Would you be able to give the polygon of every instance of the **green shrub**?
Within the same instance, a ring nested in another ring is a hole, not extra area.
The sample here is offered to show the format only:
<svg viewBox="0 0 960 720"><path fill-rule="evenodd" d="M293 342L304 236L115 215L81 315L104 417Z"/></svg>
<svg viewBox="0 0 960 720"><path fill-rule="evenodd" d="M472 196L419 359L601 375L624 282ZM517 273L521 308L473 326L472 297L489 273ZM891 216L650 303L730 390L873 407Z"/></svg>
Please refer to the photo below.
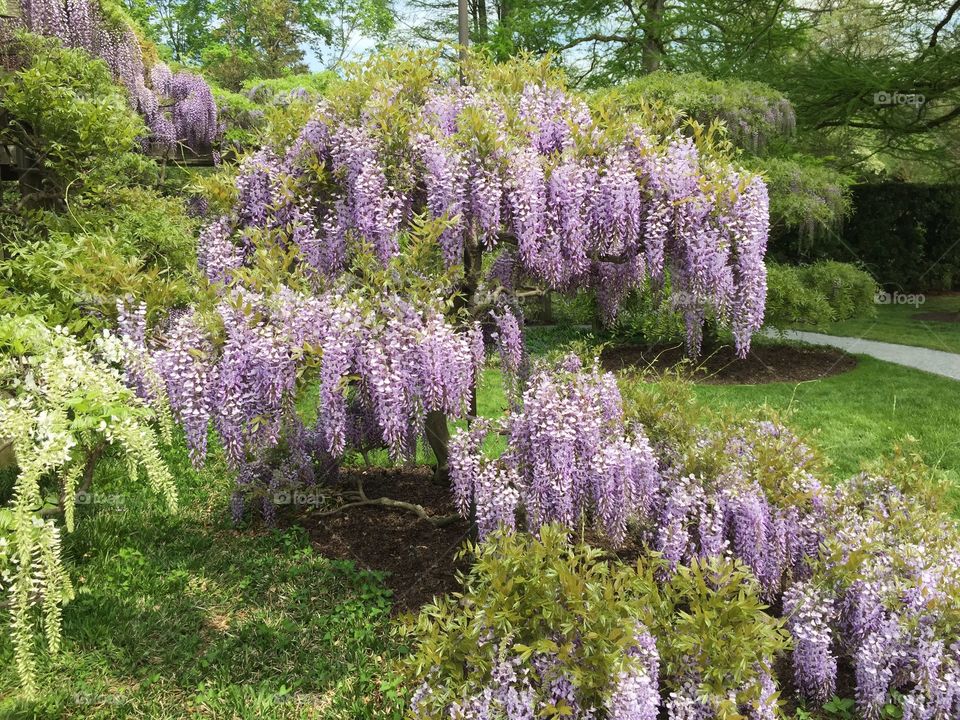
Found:
<svg viewBox="0 0 960 720"><path fill-rule="evenodd" d="M611 331L616 338L626 340L641 340L651 343L676 343L683 342L685 335L685 326L682 314L673 307L670 298L669 281L661 293L656 293L647 287L633 293L626 299Z"/></svg>
<svg viewBox="0 0 960 720"><path fill-rule="evenodd" d="M445 717L445 708L467 696L480 693L491 680L491 672L503 654L532 667L532 659L550 656L559 662L581 705L602 707L611 690L612 679L628 664L628 652L635 644L635 626L645 610L643 601L631 587L638 579L631 569L602 561L598 549L569 545L565 529L546 525L537 539L525 534L500 533L482 545L469 546L467 552L475 558L460 594L449 595L422 609L416 621L408 629L414 648L405 665L414 683L428 681L432 689L424 703L426 717ZM556 714L569 714L569 699L555 703Z"/></svg>
<svg viewBox="0 0 960 720"><path fill-rule="evenodd" d="M854 318L872 316L875 312L876 283L870 275L854 265L830 261L822 261L809 266L796 266L768 263L766 322L769 326L782 329L795 324L806 324L817 325Z"/></svg>
<svg viewBox="0 0 960 720"><path fill-rule="evenodd" d="M655 446L676 448L681 454L693 443L700 429L714 425L720 420L712 409L697 400L692 380L684 374L682 368L647 379L640 372L622 373L618 374L618 384L623 400L624 408L628 422L642 425L648 437Z"/></svg>
<svg viewBox="0 0 960 720"><path fill-rule="evenodd" d="M0 74L0 114L6 115L6 123L0 123L0 141L25 148L33 157L42 159L38 204L46 204L83 191L108 192L119 177L125 185L137 180L154 179L158 173L155 164L134 152L138 141L147 131L141 119L129 106L125 93L113 80L106 65L83 51L63 48L57 41L20 33L16 38L19 52L30 58L29 64L11 74Z"/></svg>
<svg viewBox="0 0 960 720"><path fill-rule="evenodd" d="M147 303L153 313L186 303L195 295L195 222L185 215L180 201L162 197L147 188L117 187L110 203L92 203L76 207L72 213L60 214L50 211L33 211L0 219L0 230L6 237L4 257L0 258L0 275L11 291L0 297L0 312L41 314L49 323L67 326L73 332L89 337L114 321L117 299L132 297Z"/></svg>
<svg viewBox="0 0 960 720"><path fill-rule="evenodd" d="M787 648L787 637L779 621L773 619L758 598L759 586L747 569L729 561L695 562L666 579L657 559L641 560L635 568L603 559L600 552L585 545L568 543L565 529L545 525L538 539L524 534L499 533L485 544L468 548L476 559L460 592L423 608L418 618L406 628L413 648L404 665L407 677L417 689L413 703L414 717L446 718L451 708L513 683L519 693L530 693L541 717L568 716L575 710L606 709L623 672L659 676L659 691L650 702L657 705L674 690L694 694L713 708L719 718L737 718L739 709L760 703L761 677L770 672L776 656Z"/></svg>
<svg viewBox="0 0 960 720"><path fill-rule="evenodd" d="M739 145L755 152L761 150L774 138L793 134L795 124L795 115L792 107L782 93L759 82L732 80L711 80L698 73L674 73L661 71L642 76L626 84L598 93L601 99L612 99L622 110L634 110L652 107L654 114L670 118L676 124L679 114L705 125L721 120L726 126L728 135Z"/></svg>
<svg viewBox="0 0 960 720"><path fill-rule="evenodd" d="M697 695L713 708L717 718L740 718L740 707L759 707L763 690L760 680L762 672L772 675L775 658L789 648L789 637L781 621L766 613L767 607L759 599L759 584L747 568L738 562L715 558L708 561L695 560L688 566L679 566L676 573L663 586L651 588L651 600L661 600L660 616L654 623L656 637L664 639L659 645L662 675L677 689L684 678L692 676L700 679Z"/></svg>
<svg viewBox="0 0 960 720"><path fill-rule="evenodd" d="M213 93L218 113L218 119L224 123L226 127L223 139L224 144L239 150L253 146L256 142L258 134L265 122L263 109L245 95L220 88L214 88Z"/></svg>
<svg viewBox="0 0 960 720"><path fill-rule="evenodd" d="M766 324L778 328L785 328L796 323L813 324L821 324L833 321L833 311L825 295L806 285L800 269L793 266L767 263L767 301L765 319Z"/></svg>
<svg viewBox="0 0 960 720"><path fill-rule="evenodd" d="M196 291L195 222L186 216L182 198L161 195L157 163L136 151L146 129L129 106L125 90L115 84L105 64L78 50L67 50L54 41L22 33L15 38L20 50L31 59L25 67L0 79L0 112L7 124L0 123L0 140L25 147L39 160L37 173L27 184L30 190L22 199L10 191L2 198L8 211L0 214L0 234L3 238L0 277L8 290L0 298L0 313L36 314L52 325L62 325L87 339L113 321L117 299L133 296L157 312L186 303Z"/></svg>
<svg viewBox="0 0 960 720"><path fill-rule="evenodd" d="M875 310L875 301L878 290L877 284L869 274L852 264L830 261L821 261L801 269L801 275L805 284L827 300L832 312L833 320L838 321L874 315Z"/></svg>
<svg viewBox="0 0 960 720"><path fill-rule="evenodd" d="M253 78L244 82L241 91L254 102L260 104L270 104L290 98L304 95L303 99L315 101L319 99L327 89L330 84L337 77L334 73L327 71L322 72L294 74L278 78L266 79Z"/></svg>
<svg viewBox="0 0 960 720"><path fill-rule="evenodd" d="M558 325L592 325L596 314L595 302L592 293L580 291L571 295L559 293L552 293L551 297L553 322Z"/></svg>

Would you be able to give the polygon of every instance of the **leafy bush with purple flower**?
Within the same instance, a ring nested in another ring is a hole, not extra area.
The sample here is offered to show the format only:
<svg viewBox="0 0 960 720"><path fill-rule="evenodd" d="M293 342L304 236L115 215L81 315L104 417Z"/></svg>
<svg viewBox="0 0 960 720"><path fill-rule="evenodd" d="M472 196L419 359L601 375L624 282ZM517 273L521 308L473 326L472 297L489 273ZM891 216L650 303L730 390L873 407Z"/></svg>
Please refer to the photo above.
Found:
<svg viewBox="0 0 960 720"><path fill-rule="evenodd" d="M815 453L778 421L713 419L679 395L651 401L639 377L618 378L571 354L538 366L525 352L518 301L526 284L566 291L592 287L611 321L632 291L669 288L685 323L687 347L697 352L707 318L727 323L742 355L764 319L767 204L764 182L729 163L705 137L656 136L632 120L608 122L566 89L545 65L470 63L463 83L449 77L435 57L383 55L340 82L290 143L261 148L242 162L223 212L206 225L197 257L210 286L203 302L150 331L125 333L141 364L127 373L134 383L145 362L163 387L197 464L203 463L211 425L238 480L232 506L236 519L254 509L273 522L276 493L330 479L347 452L384 448L395 463L410 458L424 437L449 473L457 509L490 542L476 547L464 592L427 609L417 623L411 672L419 686L412 705L422 717L523 718L556 714L587 718L777 718L782 690L793 688L801 701L820 705L844 687L854 688L858 712L872 720L891 702L911 719L957 716L958 534L955 523L905 493L881 471L829 488ZM489 345L496 345L511 397L509 414L499 422L477 419L475 390ZM575 535L640 558L636 570L567 543ZM507 449L494 458L484 450L490 432L503 435ZM308 392L319 401L316 416L307 419L298 407ZM467 425L447 444L448 420Z"/></svg>
<svg viewBox="0 0 960 720"><path fill-rule="evenodd" d="M217 109L210 87L201 76L183 71L175 73L164 63L155 57L157 50L139 35L135 24L118 6L93 0L71 0L65 3L55 0L32 0L25 4L24 21L28 30L34 34L57 39L65 46L83 51L105 63L114 78L127 92L129 105L142 116L150 132L141 140L169 146L179 142L196 151L207 150L224 131L217 119ZM153 57L153 63L148 65L147 59Z"/></svg>
<svg viewBox="0 0 960 720"><path fill-rule="evenodd" d="M786 646L787 637L780 623L764 612L757 583L744 566L720 559L694 564L664 583L659 579L658 562L640 561L636 568L603 559L601 552L585 545L569 543L565 527L544 524L537 537L498 531L484 545L468 547L474 564L463 580L463 592L426 606L408 628L413 647L405 665L417 688L411 700L411 717L518 720L541 717L606 718L613 720L654 720L666 713L670 718L709 717L775 718L778 705L771 678L773 660Z"/></svg>
<svg viewBox="0 0 960 720"><path fill-rule="evenodd" d="M492 323L503 366L521 389L527 370L513 280L523 278L561 289L598 284L613 291L606 306L611 316L625 293L645 282L658 282L667 274L684 289L691 351L696 351L706 308L732 323L740 352L746 352L763 316L766 203L763 182L728 163L711 147L677 136L655 139L634 123L606 126L543 65L473 66L464 84L451 80L434 55L376 58L339 85L288 146L266 147L247 157L238 169L230 211L212 219L201 236L198 259L216 297L204 311L215 338L180 329L197 311L178 318L156 349L159 370L171 389L171 408L186 425L194 457L203 458L206 423L212 420L237 470L277 444L292 420L298 392L317 380L321 410L315 428L328 454L338 458L357 444L385 447L395 461L411 455L428 422L445 429L446 420L474 412L476 379L485 354L482 325ZM651 474L648 450L639 437L608 445L599 427L582 462L596 463L612 488L626 461L634 483ZM599 484L592 492L613 535L622 534L626 513L607 501ZM427 436L441 465L447 454L445 431ZM187 82L159 77L174 95ZM501 268L484 277L483 267Z"/></svg>

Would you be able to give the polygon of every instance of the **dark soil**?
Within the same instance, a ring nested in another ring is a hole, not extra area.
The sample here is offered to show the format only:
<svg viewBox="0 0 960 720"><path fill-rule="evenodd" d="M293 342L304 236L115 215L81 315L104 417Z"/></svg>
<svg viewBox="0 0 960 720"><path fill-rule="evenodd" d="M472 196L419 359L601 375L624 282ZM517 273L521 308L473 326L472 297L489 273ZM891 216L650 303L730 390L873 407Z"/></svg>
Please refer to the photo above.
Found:
<svg viewBox="0 0 960 720"><path fill-rule="evenodd" d="M454 575L458 569L466 569L466 563L454 559L463 542L470 538L470 522L460 519L439 528L407 511L374 505L348 508L335 515L320 517L308 514L296 521L308 531L318 553L326 557L353 560L359 568L387 572L385 583L394 592L393 605L396 612L415 611L432 598L459 589ZM386 497L420 505L432 516L441 517L455 514L450 487L433 482L431 469L423 466L391 469L342 470L338 487L344 490L354 489L358 473L368 498Z"/></svg>
<svg viewBox="0 0 960 720"><path fill-rule="evenodd" d="M912 319L922 321L930 321L950 323L960 323L960 312L930 311L912 315Z"/></svg>
<svg viewBox="0 0 960 720"><path fill-rule="evenodd" d="M658 374L679 368L687 371L695 381L708 384L744 384L749 385L776 382L796 382L820 379L852 370L857 364L856 358L839 350L778 345L756 345L744 360L739 359L731 346L723 346L712 351L705 351L703 357L695 361L686 359L682 345L618 346L607 348L601 355L602 365L610 371L631 368Z"/></svg>

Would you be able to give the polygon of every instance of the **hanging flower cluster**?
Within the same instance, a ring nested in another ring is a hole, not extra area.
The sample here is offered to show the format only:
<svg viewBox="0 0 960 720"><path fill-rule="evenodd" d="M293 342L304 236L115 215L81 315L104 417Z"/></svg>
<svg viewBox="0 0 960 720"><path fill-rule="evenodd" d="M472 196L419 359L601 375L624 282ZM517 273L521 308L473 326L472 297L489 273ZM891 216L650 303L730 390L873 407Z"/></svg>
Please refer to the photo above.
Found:
<svg viewBox="0 0 960 720"><path fill-rule="evenodd" d="M456 435L451 446L451 477L459 511L475 519L482 537L501 527L515 528L521 508L530 530L552 521L576 531L585 516L592 516L614 543L623 540L627 532L663 557L663 580L693 563L729 557L743 562L757 579L762 597L773 606L779 605L793 639L793 683L801 696L823 704L837 693L843 668L849 668L860 717L880 718L893 693L899 693L905 718L955 718L960 710L960 647L956 634L956 618L960 617L960 543L955 522L934 515L887 480L862 474L829 492L812 475L812 453L796 436L772 422L755 422L733 430L703 432L693 443L692 455L679 457L673 447L649 446L642 434L624 435L620 398L612 377L584 371L570 358L558 371L534 373L521 407L499 428L483 421ZM669 717L714 717L706 708L697 709L696 681L688 693L677 692ZM507 448L498 460L485 457L482 443L492 428L507 435ZM774 708L775 679L768 674L768 704ZM683 474L692 466L702 470L696 474Z"/></svg>
<svg viewBox="0 0 960 720"><path fill-rule="evenodd" d="M295 445L304 457L321 454L339 459L348 448L386 447L396 460L413 453L427 413L438 410L454 418L465 414L483 355L482 333L479 324L466 333L457 332L437 310L418 308L399 296L331 291L321 296L304 295L287 288L268 297L237 286L224 293L216 308L220 323L203 322L195 312L178 316L145 347L142 311L122 317L122 336L141 352L128 355L127 381L145 397L156 395L143 377L159 377L174 416L184 429L193 462L201 465L206 455L209 424L213 423L230 464L240 472L240 486L252 486L251 476L264 477L265 455L284 442L289 452ZM301 429L294 406L298 380L316 358L322 359L317 374L320 404L316 428ZM286 437L292 427L294 434L308 432L310 440ZM213 333L205 326L220 324L223 332Z"/></svg>
<svg viewBox="0 0 960 720"><path fill-rule="evenodd" d="M522 333L520 322L512 310L508 307L504 307L498 312L491 313L496 325L495 338L503 367L506 372L515 376L519 371L524 359L524 349Z"/></svg>
<svg viewBox="0 0 960 720"><path fill-rule="evenodd" d="M693 559L733 555L747 565L760 582L765 597L772 602L792 580L809 577L811 560L817 556L822 536L823 490L808 468L811 456L806 446L787 430L767 421L744 426L734 432L705 434L697 441L698 451L704 457L722 457L724 462L709 475L682 475L680 467L667 450L661 453L664 480L653 503L656 510L642 529L651 546L659 550L672 569ZM779 502L775 498L796 498L790 503Z"/></svg>
<svg viewBox="0 0 960 720"><path fill-rule="evenodd" d="M623 540L628 519L644 515L661 477L647 439L639 429L627 435L620 396L614 377L595 366L585 371L574 356L567 360L567 369L559 372L541 371L534 374L523 397L521 410L511 415L503 424L503 431L508 437L508 450L499 460L489 461L483 456L481 444L490 427L485 423L475 423L469 430L460 432L451 442L450 475L457 506L466 517L474 505L481 537L503 526L514 527L517 510L524 509L527 525L532 531L547 523L559 523L572 528L588 513L615 544Z"/></svg>
<svg viewBox="0 0 960 720"><path fill-rule="evenodd" d="M710 150L685 137L652 138L641 128L600 126L582 101L557 86L530 81L513 94L488 88L437 82L424 97L395 84L362 100L322 102L289 149L264 150L240 169L238 202L230 216L233 243L250 242L248 228L268 225L282 234L282 243L300 248L303 258L318 274L331 278L348 269L355 251L369 247L383 264L399 253L399 237L421 213L444 224L437 240L446 266L457 267L483 253L511 253L517 271L553 289L596 288L605 318L612 321L624 296L647 281L661 284L667 275L687 320L689 349L698 352L703 321L709 313L732 324L738 352L745 354L763 319L768 208L764 182L715 158ZM409 130L393 116L408 113Z"/></svg>
<svg viewBox="0 0 960 720"><path fill-rule="evenodd" d="M320 343L324 360L321 372L321 404L320 421L329 452L337 456L342 454L350 439L350 407L358 407L374 419L379 443L387 447L395 460L409 456L420 433L426 413L439 410L453 417L463 416L469 405L471 391L479 371L478 358L475 352L477 328L468 333L459 333L437 312L420 313L400 297L380 297L375 304L362 308L345 301L340 303L330 320L326 335ZM360 375L360 382L352 388L346 379L354 375Z"/></svg>
<svg viewBox="0 0 960 720"><path fill-rule="evenodd" d="M785 612L791 615L791 630L798 640L792 657L796 683L808 697L817 700L830 698L838 684L838 660L848 662L853 669L857 710L863 718L880 718L893 690L901 693L904 719L960 717L960 643L956 635L956 618L960 609L960 548L954 523L933 518L920 501L909 497L887 480L863 474L842 485L831 500L822 577L792 587L785 597Z"/></svg>
<svg viewBox="0 0 960 720"><path fill-rule="evenodd" d="M29 0L23 4L27 29L36 34L57 38L66 46L82 49L105 62L116 80L126 88L132 107L143 116L150 131L148 140L167 146L182 142L195 151L208 149L224 131L217 121L217 108L208 84L200 76L186 72L174 74L159 60L148 70L145 65L141 43L132 27L107 18L96 0Z"/></svg>
<svg viewBox="0 0 960 720"><path fill-rule="evenodd" d="M164 498L172 511L177 505L174 481L160 456L158 436L149 422L154 416L124 385L120 372L110 365L123 351L104 338L100 346L105 358L96 357L61 328L49 329L37 316L0 316L0 382L6 390L0 401L0 424L5 442L12 442L18 464L6 521L0 529L0 591L8 601L15 667L27 692L36 692L36 636L39 628L44 632L48 652L57 653L61 638L61 604L73 598L73 588L60 558L60 526L41 512L52 489L61 499L67 532L74 529L77 490L90 453L109 444L123 450L132 481L136 481L142 468L152 488Z"/></svg>

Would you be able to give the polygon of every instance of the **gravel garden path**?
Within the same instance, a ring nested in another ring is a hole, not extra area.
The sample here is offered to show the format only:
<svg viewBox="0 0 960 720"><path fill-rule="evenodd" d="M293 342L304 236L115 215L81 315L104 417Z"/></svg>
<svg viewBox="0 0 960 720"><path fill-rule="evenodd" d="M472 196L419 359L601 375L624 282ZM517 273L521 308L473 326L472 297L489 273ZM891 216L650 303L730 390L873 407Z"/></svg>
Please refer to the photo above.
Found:
<svg viewBox="0 0 960 720"><path fill-rule="evenodd" d="M875 341L852 337L843 337L803 331L788 330L783 333L784 338L814 344L832 346L851 353L867 355L885 361L921 370L954 379L960 381L960 355L932 349ZM770 334L774 336L780 336L779 332Z"/></svg>

